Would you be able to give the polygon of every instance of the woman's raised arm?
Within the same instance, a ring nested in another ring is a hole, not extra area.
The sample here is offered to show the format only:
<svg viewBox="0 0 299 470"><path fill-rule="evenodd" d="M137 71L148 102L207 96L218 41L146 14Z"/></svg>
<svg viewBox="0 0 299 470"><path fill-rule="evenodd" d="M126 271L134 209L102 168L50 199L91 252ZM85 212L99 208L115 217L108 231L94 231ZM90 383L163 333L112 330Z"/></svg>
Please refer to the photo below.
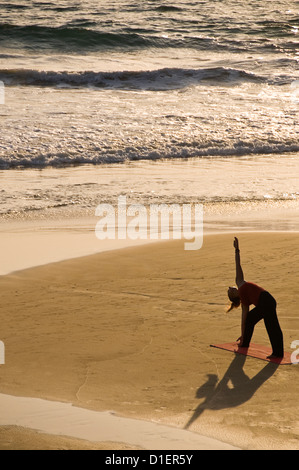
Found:
<svg viewBox="0 0 299 470"><path fill-rule="evenodd" d="M236 271L236 283L238 287L244 282L244 276L243 271L241 266L240 255L239 243L238 238L235 237L234 240L235 255Z"/></svg>

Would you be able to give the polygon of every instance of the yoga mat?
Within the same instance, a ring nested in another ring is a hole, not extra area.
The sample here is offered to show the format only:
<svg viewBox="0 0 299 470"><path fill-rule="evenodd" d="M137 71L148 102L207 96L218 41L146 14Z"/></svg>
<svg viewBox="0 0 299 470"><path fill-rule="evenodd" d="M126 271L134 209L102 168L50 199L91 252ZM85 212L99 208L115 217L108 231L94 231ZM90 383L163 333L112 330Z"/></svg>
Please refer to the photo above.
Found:
<svg viewBox="0 0 299 470"><path fill-rule="evenodd" d="M282 365L287 365L291 364L298 363L298 359L296 362L292 362L291 357L291 353L285 352L284 357L282 358L278 358L266 359L272 352L272 348L266 346L254 344L250 344L249 348L239 347L238 343L234 342L233 343L213 344L210 346L212 347L252 357L260 359L269 362Z"/></svg>

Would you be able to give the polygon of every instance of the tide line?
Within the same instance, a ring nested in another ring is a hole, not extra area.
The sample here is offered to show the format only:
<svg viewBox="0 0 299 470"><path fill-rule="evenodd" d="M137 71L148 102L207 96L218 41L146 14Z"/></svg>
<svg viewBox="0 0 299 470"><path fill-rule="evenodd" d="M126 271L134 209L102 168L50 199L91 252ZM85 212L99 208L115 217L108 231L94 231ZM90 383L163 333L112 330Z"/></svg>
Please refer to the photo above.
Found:
<svg viewBox="0 0 299 470"><path fill-rule="evenodd" d="M153 422L121 417L110 411L100 412L77 407L69 403L55 402L37 398L21 397L0 394L0 425L13 425L28 428L48 434L73 437L94 442L119 442L141 447L146 450L237 450L237 448L218 440L185 430Z"/></svg>

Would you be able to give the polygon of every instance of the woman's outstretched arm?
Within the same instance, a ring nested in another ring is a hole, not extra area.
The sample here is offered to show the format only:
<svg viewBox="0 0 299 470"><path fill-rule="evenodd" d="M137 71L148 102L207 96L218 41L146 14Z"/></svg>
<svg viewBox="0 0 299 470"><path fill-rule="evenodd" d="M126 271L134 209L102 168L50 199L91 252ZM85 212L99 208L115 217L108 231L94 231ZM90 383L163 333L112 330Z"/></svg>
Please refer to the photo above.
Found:
<svg viewBox="0 0 299 470"><path fill-rule="evenodd" d="M242 346L243 340L245 333L246 324L247 316L249 312L249 306L243 305L242 304L242 309L241 326L241 336L236 340L239 341L240 346Z"/></svg>
<svg viewBox="0 0 299 470"><path fill-rule="evenodd" d="M243 271L241 266L240 255L239 243L238 238L235 237L234 242L235 253L236 273L236 283L238 287L244 282L244 276Z"/></svg>

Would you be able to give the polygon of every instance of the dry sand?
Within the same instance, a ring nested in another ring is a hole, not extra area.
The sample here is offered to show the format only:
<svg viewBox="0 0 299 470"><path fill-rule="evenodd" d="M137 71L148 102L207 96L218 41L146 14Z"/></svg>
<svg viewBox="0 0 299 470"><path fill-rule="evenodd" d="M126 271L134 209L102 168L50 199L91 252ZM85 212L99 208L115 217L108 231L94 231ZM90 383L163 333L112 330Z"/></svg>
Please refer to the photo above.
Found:
<svg viewBox="0 0 299 470"><path fill-rule="evenodd" d="M135 448L122 443L104 442L96 443L84 440L72 438L67 436L59 436L51 435L40 432L34 430L16 426L0 426L0 440L1 450L81 450L118 450L122 451L133 450L141 450L137 447Z"/></svg>
<svg viewBox="0 0 299 470"><path fill-rule="evenodd" d="M196 251L184 251L182 241L159 243L89 256L30 269L0 278L1 300L0 320L1 326L0 338L6 346L6 364L0 367L0 393L71 403L79 407L102 411L113 410L123 416L154 421L190 430L245 449L299 449L298 397L299 389L299 365L279 366L210 348L210 343L234 341L240 335L240 310L226 315L226 290L234 281L234 260L231 234L205 236L203 249ZM280 322L284 333L286 350L290 350L291 341L299 340L299 322L297 308L299 269L299 233L241 233L240 238L242 259L246 278L261 284L277 298ZM34 448L56 446L55 439L17 428L1 427L0 447L30 445ZM269 345L263 322L256 327L254 342ZM58 438L57 444L76 448L80 443Z"/></svg>

